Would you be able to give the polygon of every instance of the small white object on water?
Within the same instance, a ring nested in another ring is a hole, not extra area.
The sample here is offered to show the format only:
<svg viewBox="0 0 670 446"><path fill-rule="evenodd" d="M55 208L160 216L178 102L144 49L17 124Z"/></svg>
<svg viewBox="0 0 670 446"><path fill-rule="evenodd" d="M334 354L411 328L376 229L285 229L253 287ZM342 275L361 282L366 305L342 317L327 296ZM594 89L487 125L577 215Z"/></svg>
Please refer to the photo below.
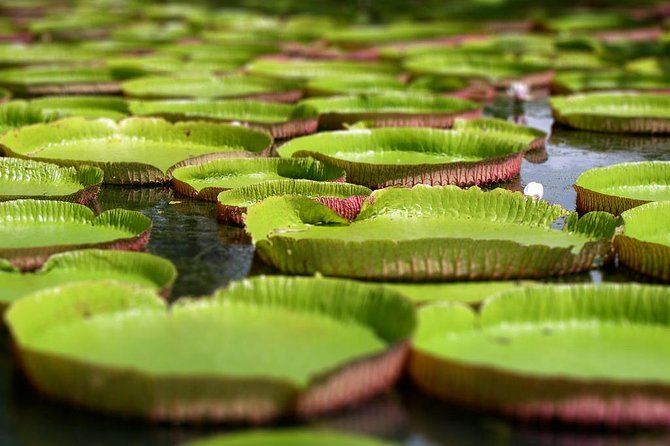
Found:
<svg viewBox="0 0 670 446"><path fill-rule="evenodd" d="M521 82L512 82L506 92L507 94L517 101L526 101L532 98L530 91L530 87L526 84Z"/></svg>
<svg viewBox="0 0 670 446"><path fill-rule="evenodd" d="M523 194L526 196L530 196L534 198L539 200L543 197L544 189L543 184L536 182L530 182L524 187Z"/></svg>

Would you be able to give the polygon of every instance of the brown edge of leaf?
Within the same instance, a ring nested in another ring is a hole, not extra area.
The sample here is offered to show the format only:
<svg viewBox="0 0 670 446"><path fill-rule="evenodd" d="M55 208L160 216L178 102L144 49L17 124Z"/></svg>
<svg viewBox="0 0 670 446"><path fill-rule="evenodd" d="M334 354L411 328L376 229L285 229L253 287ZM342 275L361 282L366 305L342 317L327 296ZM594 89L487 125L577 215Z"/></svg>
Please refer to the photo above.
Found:
<svg viewBox="0 0 670 446"><path fill-rule="evenodd" d="M409 374L413 383L425 393L479 410L491 411L502 415L527 421L544 422L555 422L584 425L604 425L611 428L653 427L670 427L670 387L652 383L625 383L600 379L593 380L552 377L531 376L487 366L464 364L415 349L410 353Z"/></svg>
<svg viewBox="0 0 670 446"><path fill-rule="evenodd" d="M666 282L670 282L670 247L665 245L639 240L622 234L618 234L614 240L614 246L621 263L633 270Z"/></svg>

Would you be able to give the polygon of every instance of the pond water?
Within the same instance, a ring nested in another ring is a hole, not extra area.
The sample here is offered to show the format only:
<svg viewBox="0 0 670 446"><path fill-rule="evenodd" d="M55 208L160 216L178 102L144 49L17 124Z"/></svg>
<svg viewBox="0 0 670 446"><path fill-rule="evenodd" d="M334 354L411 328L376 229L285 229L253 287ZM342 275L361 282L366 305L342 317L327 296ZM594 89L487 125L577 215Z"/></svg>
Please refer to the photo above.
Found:
<svg viewBox="0 0 670 446"><path fill-rule="evenodd" d="M356 408L310 421L315 426L367 434L396 441L409 446L448 445L578 445L597 444L602 446L628 444L649 446L670 444L670 434L650 432L611 433L595 429L578 430L557 426L527 426L513 423L491 416L474 413L425 396L403 381L394 391ZM172 297L207 294L232 280L273 271L254 258L254 252L243 229L220 225L215 221L214 203L205 203L174 195L169 188L134 189L117 187L103 187L95 210L104 210L119 207L140 211L152 218L154 227L148 251L172 260L180 271ZM242 428L215 426L179 426L122 420L83 412L40 398L20 377L14 368L7 334L4 334L0 359L0 444L29 446L86 444L105 445L175 445L207 434ZM544 185L544 199L570 209L575 209L575 193L571 187L579 174L587 169L627 161L670 160L670 138L648 136L638 137L582 132L553 127L548 102L541 100L521 104L500 99L487 108L486 115L514 120L551 133L547 146L548 160L537 165L524 160L520 181L522 186L534 180ZM621 267L611 266L603 269L556 280L565 281L644 281L648 280Z"/></svg>

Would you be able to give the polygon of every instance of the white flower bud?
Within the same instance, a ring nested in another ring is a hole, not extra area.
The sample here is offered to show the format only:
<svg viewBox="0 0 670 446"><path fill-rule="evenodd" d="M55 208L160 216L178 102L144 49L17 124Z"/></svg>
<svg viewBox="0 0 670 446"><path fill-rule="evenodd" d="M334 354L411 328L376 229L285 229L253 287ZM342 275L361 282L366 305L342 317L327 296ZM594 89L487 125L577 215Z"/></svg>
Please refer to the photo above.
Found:
<svg viewBox="0 0 670 446"><path fill-rule="evenodd" d="M530 182L524 187L523 194L526 196L530 196L539 200L543 197L544 192L544 188L542 184L537 182Z"/></svg>

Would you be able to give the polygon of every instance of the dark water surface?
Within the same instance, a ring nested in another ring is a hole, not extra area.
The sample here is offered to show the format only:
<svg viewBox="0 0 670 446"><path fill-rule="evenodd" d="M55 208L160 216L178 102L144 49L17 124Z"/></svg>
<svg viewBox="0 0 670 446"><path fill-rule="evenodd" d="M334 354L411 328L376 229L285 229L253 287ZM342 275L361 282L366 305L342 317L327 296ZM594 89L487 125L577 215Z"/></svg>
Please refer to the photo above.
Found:
<svg viewBox="0 0 670 446"><path fill-rule="evenodd" d="M458 408L422 395L403 381L392 394L382 396L360 407L310 421L315 426L366 434L397 441L409 446L446 445L597 445L601 446L620 445L654 446L670 444L670 434L649 432L612 433L596 430L576 430L558 426L525 426ZM207 294L232 280L271 271L254 260L254 253L242 229L218 225L214 217L214 205L175 196L170 189L158 188L137 189L104 187L97 202L100 210L122 207L140 211L153 219L153 228L149 251L174 261L180 273L172 297ZM217 426L179 426L120 420L76 410L42 399L14 371L8 339L4 334L0 359L0 444L33 446L88 445L173 445L205 435L236 428ZM549 157L544 163L534 164L524 161L521 177L522 186L531 181L541 182L545 189L545 199L573 210L575 206L575 194L571 186L579 174L589 168L628 161L670 160L670 138L622 136L575 131L554 127L546 101L515 104L500 100L487 109L488 115L515 120L551 133L547 146ZM560 280L565 281L639 281L647 280L623 268L612 267Z"/></svg>

